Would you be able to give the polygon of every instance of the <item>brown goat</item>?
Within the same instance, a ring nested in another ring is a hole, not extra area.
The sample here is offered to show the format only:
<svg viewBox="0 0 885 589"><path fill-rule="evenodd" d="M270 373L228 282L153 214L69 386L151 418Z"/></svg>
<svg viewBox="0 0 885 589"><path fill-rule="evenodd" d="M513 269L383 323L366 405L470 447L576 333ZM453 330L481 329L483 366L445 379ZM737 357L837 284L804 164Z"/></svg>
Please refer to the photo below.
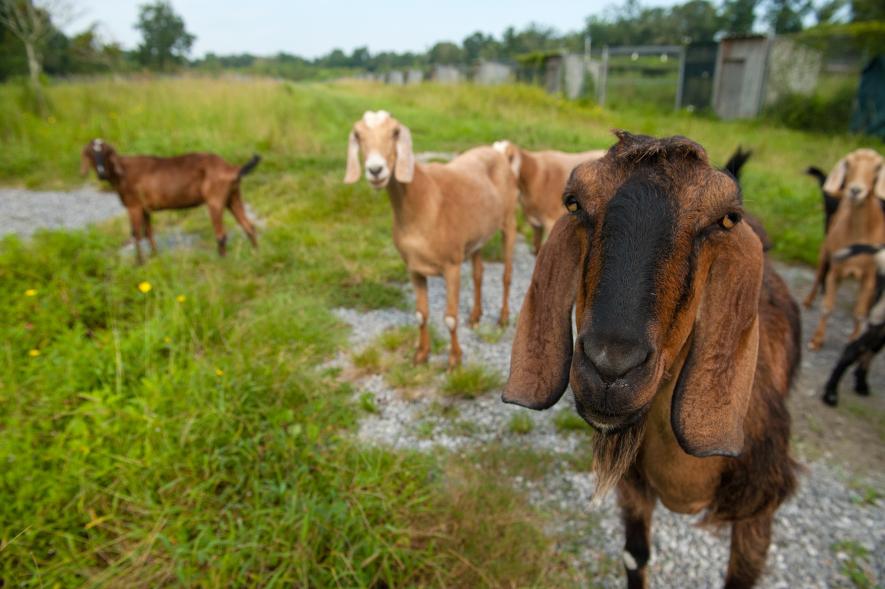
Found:
<svg viewBox="0 0 885 589"><path fill-rule="evenodd" d="M594 468L598 476L597 495L616 484L626 532L624 559L629 588L645 588L652 513L658 498L669 510L690 514L706 511L705 523L731 526L731 552L725 588L753 587L765 564L774 513L795 488L797 466L789 454L790 420L785 401L800 357L800 325L797 305L765 256L762 242L743 212L740 189L731 176L712 167L703 148L683 137L660 139L618 132L619 141L603 159L576 167L566 187L564 202L571 214L559 220L540 253L517 326L504 401L536 409L552 407L571 383L578 413L599 432L594 437ZM578 336L573 343L571 313L574 304Z"/></svg>
<svg viewBox="0 0 885 589"><path fill-rule="evenodd" d="M520 201L527 220L533 229L533 247L536 254L557 220L567 212L562 203L561 195L571 172L576 166L586 161L599 159L605 154L605 150L597 150L578 153L569 153L551 150L534 152L522 149L509 141L503 140L494 143L493 147L506 156L517 179L520 192Z"/></svg>
<svg viewBox="0 0 885 589"><path fill-rule="evenodd" d="M499 229L504 233L503 300L499 323L506 326L509 316L509 295L516 230L517 185L504 156L490 147L480 147L469 150L446 164L421 164L414 161L410 130L385 111L368 111L353 127L349 135L345 182L354 184L360 177L359 151L364 153L367 179L374 189L386 188L393 208L393 240L408 269L416 295L416 314L419 324L419 343L415 363L427 362L430 351L430 338L427 325L429 314L427 277L443 275L448 296L444 320L452 338L448 366L453 367L461 362L461 351L457 337L457 325L461 264L467 257L473 261L474 305L470 317L470 326L476 325L482 316L481 291L483 271L480 249Z"/></svg>
<svg viewBox="0 0 885 589"><path fill-rule="evenodd" d="M860 256L839 260L834 258L833 253L853 244L879 245L885 242L885 220L880 203L885 197L885 172L882 157L872 149L858 149L839 161L830 173L821 188L824 193L838 200L820 250L818 266L811 291L804 301L805 308L810 308L819 290L823 288L823 301L819 323L809 345L812 350L820 349L825 338L827 321L834 307L839 284L846 276L859 280L860 288L854 308L855 327L852 339L859 334L875 295L876 269L874 261L868 256Z"/></svg>
<svg viewBox="0 0 885 589"><path fill-rule="evenodd" d="M225 256L227 239L223 226L223 210L228 208L247 235L253 246L257 246L256 232L246 213L240 190L240 180L258 165L260 157L255 155L243 166L230 165L217 155L209 153L193 153L173 157L135 156L120 156L110 144L98 138L86 144L81 153L81 175L87 174L90 167L94 169L99 179L107 181L114 187L128 213L138 262L143 262L140 240L147 236L153 253L158 252L151 225L151 213L158 210L190 208L206 204L213 224L219 255Z"/></svg>

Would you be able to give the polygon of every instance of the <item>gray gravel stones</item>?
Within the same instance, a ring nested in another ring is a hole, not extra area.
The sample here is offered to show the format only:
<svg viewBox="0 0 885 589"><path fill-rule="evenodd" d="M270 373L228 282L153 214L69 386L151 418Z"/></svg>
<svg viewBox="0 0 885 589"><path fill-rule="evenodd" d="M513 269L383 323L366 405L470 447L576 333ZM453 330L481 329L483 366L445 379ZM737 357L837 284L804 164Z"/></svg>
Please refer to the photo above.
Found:
<svg viewBox="0 0 885 589"><path fill-rule="evenodd" d="M590 505L595 480L591 473L571 470L567 457L589 442L586 434L556 431L556 415L574 410L570 392L557 406L545 412L534 412L501 403L496 390L474 400L443 399L431 391L411 399L390 388L377 374L357 380L357 395L371 393L379 412L363 417L358 434L362 440L395 448L460 452L489 443L544 452L552 457L554 463L549 473L539 480L516 479L514 483L539 508L552 515L548 528L566 538L561 547L578 571L586 572L590 584L611 587L624 586L621 556L623 533L613 495L606 496L599 505ZM809 465L797 495L779 510L766 573L759 586L767 589L852 587L842 568L854 562L880 583L885 579L885 505L869 503L847 485L847 475L820 461ZM651 587L707 588L721 586L728 559L728 531L712 531L695 526L699 518L674 514L659 505L654 517ZM470 309L472 293L469 265L462 268L461 321L459 332L465 363L479 363L506 376L514 328L512 324L496 343L489 343L462 324ZM351 326L353 347L359 350L388 328L414 324L413 311L388 309L364 313L340 308L336 314ZM484 328L493 323L500 305L502 264L487 263L483 288ZM511 308L518 311L530 280L534 259L521 241L515 257ZM812 384L822 382L838 351L838 345L827 354L805 360L803 382ZM443 280L431 278L429 284L432 323L440 334L447 334L442 322L445 299ZM809 270L780 266L795 292L811 282ZM522 414L533 422L530 433L514 434L508 426L514 414ZM833 319L832 337L837 340L846 328L844 312ZM430 360L443 366L445 362L445 351ZM443 413L433 408L441 404L456 410ZM806 334L814 317L804 317ZM853 549L867 550L867 557L858 557ZM881 384L883 377L870 373ZM342 356L338 364L349 362Z"/></svg>
<svg viewBox="0 0 885 589"><path fill-rule="evenodd" d="M27 238L40 229L77 229L124 214L125 210L120 203L119 198L115 193L99 192L88 185L73 191L52 191L40 192L23 189L0 189L0 238L11 233Z"/></svg>

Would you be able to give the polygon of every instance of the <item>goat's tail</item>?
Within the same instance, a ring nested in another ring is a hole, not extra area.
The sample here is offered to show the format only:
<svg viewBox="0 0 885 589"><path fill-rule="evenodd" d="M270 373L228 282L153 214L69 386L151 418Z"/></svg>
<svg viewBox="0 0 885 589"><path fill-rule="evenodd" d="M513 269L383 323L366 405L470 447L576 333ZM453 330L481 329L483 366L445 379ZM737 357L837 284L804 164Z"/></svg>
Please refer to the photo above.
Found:
<svg viewBox="0 0 885 589"><path fill-rule="evenodd" d="M815 166L810 166L805 170L805 174L813 177L817 180L820 187L824 187L823 186L826 180L826 174L819 168Z"/></svg>
<svg viewBox="0 0 885 589"><path fill-rule="evenodd" d="M736 180L740 180L740 172L743 166L752 154L752 150L744 151L740 145L735 152L727 162L724 167L724 170L730 173Z"/></svg>
<svg viewBox="0 0 885 589"><path fill-rule="evenodd" d="M258 154L254 154L250 160L243 165L240 169L238 173L237 179L239 179L246 175L250 173L257 167L261 160L261 158Z"/></svg>

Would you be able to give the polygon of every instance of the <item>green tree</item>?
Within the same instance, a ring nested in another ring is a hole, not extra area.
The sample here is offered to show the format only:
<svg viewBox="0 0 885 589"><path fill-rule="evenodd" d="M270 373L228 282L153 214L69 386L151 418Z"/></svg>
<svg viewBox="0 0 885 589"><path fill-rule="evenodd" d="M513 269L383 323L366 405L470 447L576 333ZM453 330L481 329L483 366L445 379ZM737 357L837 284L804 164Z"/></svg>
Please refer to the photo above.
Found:
<svg viewBox="0 0 885 589"><path fill-rule="evenodd" d="M804 28L803 23L803 19L812 9L811 3L807 0L770 0L766 12L766 19L774 32L779 34L800 32Z"/></svg>
<svg viewBox="0 0 885 589"><path fill-rule="evenodd" d="M881 0L851 0L852 14L852 19L854 22L875 21L885 21L885 3Z"/></svg>
<svg viewBox="0 0 885 589"><path fill-rule="evenodd" d="M464 56L461 48L456 44L449 42L437 42L431 49L428 54L429 62L435 64L442 64L449 65L461 63Z"/></svg>
<svg viewBox="0 0 885 589"><path fill-rule="evenodd" d="M735 34L748 34L753 32L754 26L756 19L756 11L759 4L759 0L725 0L722 10L723 29L726 33Z"/></svg>
<svg viewBox="0 0 885 589"><path fill-rule="evenodd" d="M175 13L170 3L165 0L158 0L156 3L140 5L138 21L135 26L142 33L142 41L137 50L138 61L143 65L154 69L165 70L184 61L196 37L187 31L183 19Z"/></svg>

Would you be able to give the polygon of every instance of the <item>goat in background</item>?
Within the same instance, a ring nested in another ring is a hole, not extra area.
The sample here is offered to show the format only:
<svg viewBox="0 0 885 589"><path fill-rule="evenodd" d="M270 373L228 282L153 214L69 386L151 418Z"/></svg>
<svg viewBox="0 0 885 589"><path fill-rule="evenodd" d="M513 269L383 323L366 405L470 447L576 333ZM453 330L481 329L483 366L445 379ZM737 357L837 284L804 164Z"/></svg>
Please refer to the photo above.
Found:
<svg viewBox="0 0 885 589"><path fill-rule="evenodd" d="M169 157L142 156L120 156L110 144L100 139L93 139L81 151L81 175L86 175L90 167L94 169L99 179L109 182L118 194L128 213L138 262L143 263L140 240L147 236L153 254L157 253L151 222L151 213L161 210L190 208L206 204L213 224L219 255L225 256L227 239L223 226L223 210L228 208L247 235L253 246L257 246L256 232L245 211L240 189L240 180L258 165L261 157L254 155L244 166L235 166L227 163L220 156L209 153L195 153Z"/></svg>
<svg viewBox="0 0 885 589"><path fill-rule="evenodd" d="M503 232L504 252L503 297L499 323L506 326L509 319L509 296L516 231L517 185L505 156L490 147L478 147L467 151L445 164L415 162L410 130L385 111L368 111L353 125L348 141L345 183L355 183L360 177L359 152L364 154L367 181L376 191L386 187L393 209L393 241L407 267L416 295L416 315L419 325L419 344L414 359L416 363L427 362L430 351L430 338L427 323L429 316L427 277L443 275L446 285L447 302L444 321L450 333L451 344L448 362L450 368L460 364L462 354L457 335L461 264L468 257L473 264L474 303L469 322L472 327L479 323L482 312L481 293L483 270L480 248L499 230Z"/></svg>
<svg viewBox="0 0 885 589"><path fill-rule="evenodd" d="M846 277L856 278L860 283L860 288L853 312L855 323L852 339L858 335L869 310L874 295L876 274L875 265L872 260L864 257L854 257L839 261L832 258L834 252L856 243L878 244L885 243L885 219L879 199L885 199L885 174L882 157L872 149L858 149L841 159L827 177L821 189L827 197L838 199L838 203L828 223L828 228L820 250L818 266L812 288L804 302L806 309L811 307L819 290L823 290L823 300L819 324L808 346L814 350L819 349L825 340L827 322L835 304L839 283Z"/></svg>
<svg viewBox="0 0 885 589"><path fill-rule="evenodd" d="M526 219L533 229L533 252L537 254L543 241L549 234L556 221L567 212L562 203L561 195L570 174L575 167L583 162L598 159L605 155L605 150L596 150L577 153L570 153L552 150L540 151L528 151L506 140L494 142L493 147L505 155L517 179L520 192L520 200Z"/></svg>
<svg viewBox="0 0 885 589"><path fill-rule="evenodd" d="M583 164L573 171L562 199L570 214L557 222L547 242L542 246L517 325L504 401L535 409L551 408L571 384L578 413L598 431L593 442L598 495L616 484L626 532L624 560L629 588L645 588L652 513L658 498L669 510L690 514L704 511L707 525L731 525L731 549L725 588L752 588L764 568L775 510L795 491L797 466L789 453L790 419L785 402L800 360L800 324L797 306L763 252L763 244L743 210L741 191L732 176L712 168L703 148L682 136L660 139L620 132L618 143L600 160ZM579 335L572 340L572 306Z"/></svg>

